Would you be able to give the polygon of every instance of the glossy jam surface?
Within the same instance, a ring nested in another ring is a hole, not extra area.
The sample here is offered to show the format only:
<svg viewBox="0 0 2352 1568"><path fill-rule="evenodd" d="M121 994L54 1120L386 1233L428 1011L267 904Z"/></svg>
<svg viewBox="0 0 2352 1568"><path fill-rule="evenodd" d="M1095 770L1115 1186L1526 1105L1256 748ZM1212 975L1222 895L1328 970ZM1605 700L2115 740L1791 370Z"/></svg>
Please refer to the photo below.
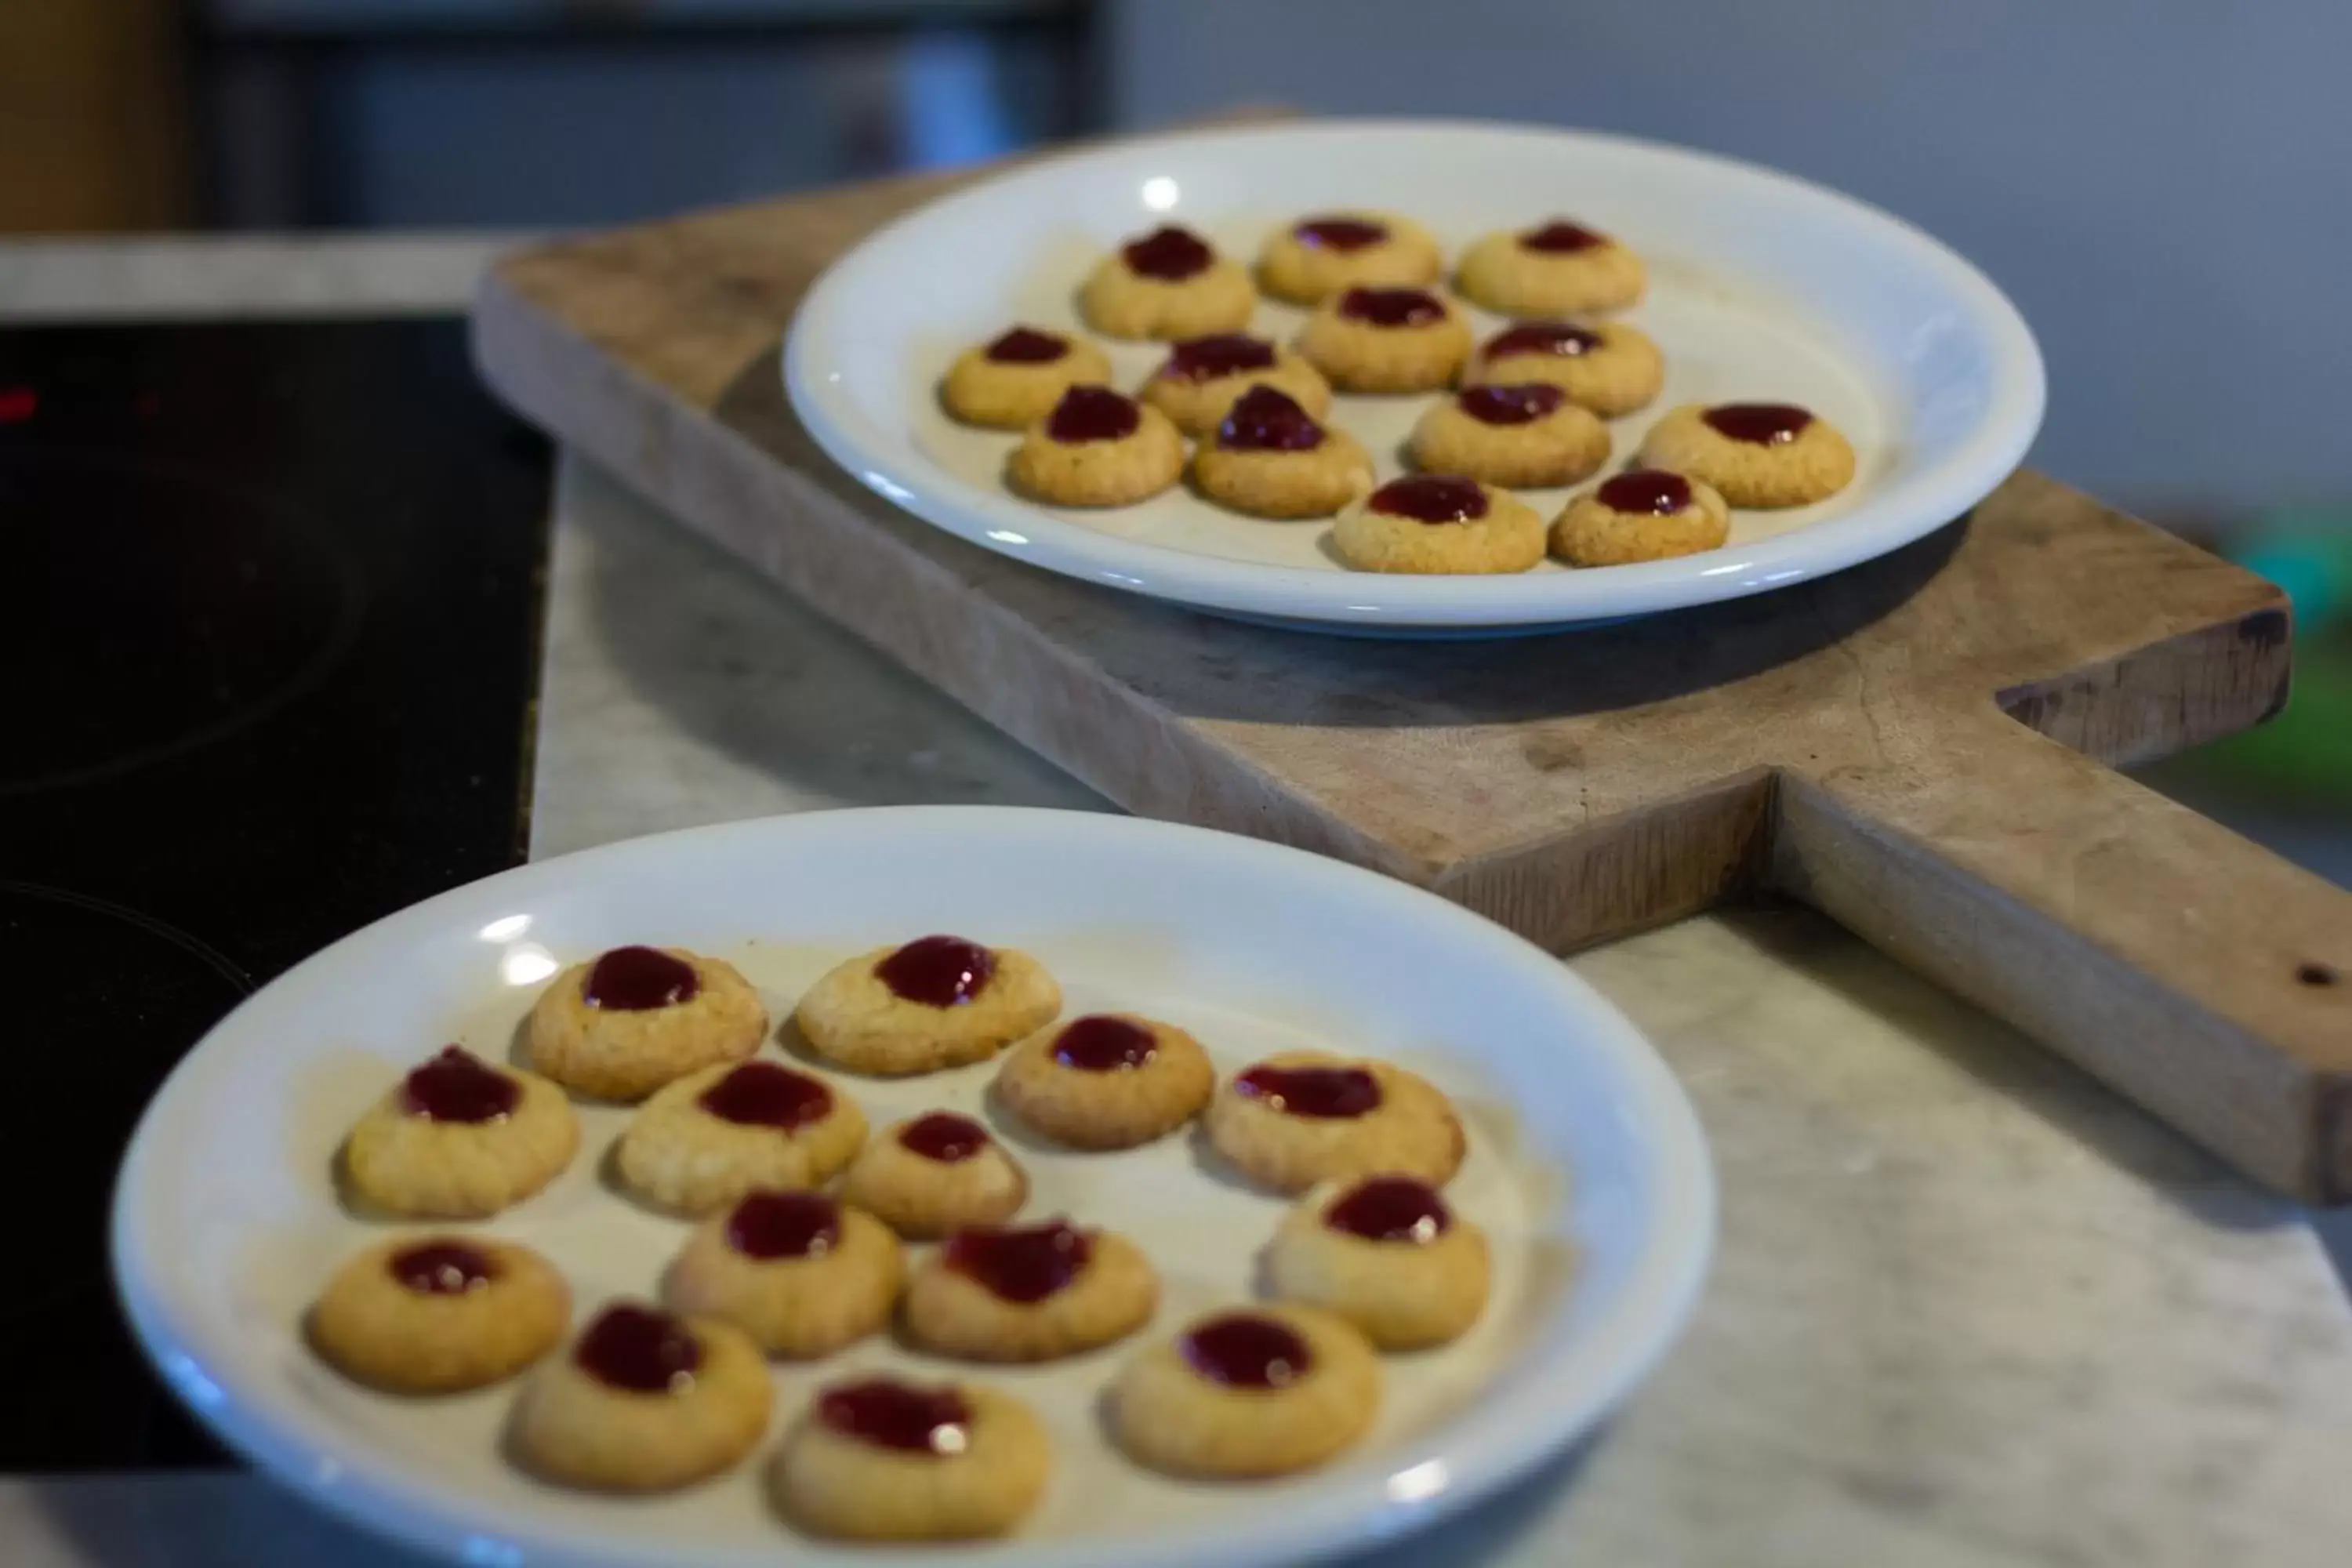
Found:
<svg viewBox="0 0 2352 1568"><path fill-rule="evenodd" d="M1694 497L1688 481L1679 475L1656 469L1634 469L1617 475L1602 484L1595 494L1602 505L1623 513L1670 515L1689 507Z"/></svg>
<svg viewBox="0 0 2352 1568"><path fill-rule="evenodd" d="M1554 220L1519 235L1519 244L1523 248L1545 254L1570 254L1598 247L1609 243L1607 237L1577 224L1564 220Z"/></svg>
<svg viewBox="0 0 2352 1568"><path fill-rule="evenodd" d="M957 1163L975 1156L989 1144L990 1135L979 1122L961 1115L944 1111L929 1113L906 1125L898 1134L900 1144L916 1154L943 1163Z"/></svg>
<svg viewBox="0 0 2352 1568"><path fill-rule="evenodd" d="M986 948L960 937L933 934L908 943L879 962L875 973L894 994L906 1001L943 1009L968 1002L983 990L995 971L995 956Z"/></svg>
<svg viewBox="0 0 2352 1568"><path fill-rule="evenodd" d="M666 1312L624 1303L606 1308L583 1332L574 1352L574 1362L590 1375L615 1389L642 1394L684 1393L690 1387L703 1358L700 1344L680 1321Z"/></svg>
<svg viewBox="0 0 2352 1568"><path fill-rule="evenodd" d="M1272 387L1260 385L1249 388L1233 405L1218 428L1218 445L1232 450L1306 451L1318 447L1324 439L1323 428L1289 395Z"/></svg>
<svg viewBox="0 0 2352 1568"><path fill-rule="evenodd" d="M408 1114L436 1121L478 1124L498 1121L511 1113L520 1100L520 1086L515 1079L495 1069L458 1046L451 1045L407 1075L403 1085L404 1106Z"/></svg>
<svg viewBox="0 0 2352 1568"><path fill-rule="evenodd" d="M1067 351L1067 341L1055 335L1024 327L1014 327L986 345L983 357L992 362L1009 363L1046 363L1060 360Z"/></svg>
<svg viewBox="0 0 2352 1568"><path fill-rule="evenodd" d="M1443 320L1446 312L1439 300L1424 290L1409 288L1356 288L1347 290L1339 304L1339 315L1385 328L1422 327Z"/></svg>
<svg viewBox="0 0 2352 1568"><path fill-rule="evenodd" d="M489 1256L474 1247L458 1242L438 1241L417 1244L394 1253L387 1262L392 1277L411 1291L429 1295L460 1295L490 1283L498 1271Z"/></svg>
<svg viewBox="0 0 2352 1568"><path fill-rule="evenodd" d="M730 1213L725 1229L726 1239L735 1253L761 1261L825 1256L840 1240L840 1210L836 1200L818 1193L757 1192L741 1199Z"/></svg>
<svg viewBox="0 0 2352 1568"><path fill-rule="evenodd" d="M1558 411L1567 400L1565 391L1550 384L1533 383L1509 385L1482 384L1465 389L1457 397L1458 405L1473 417L1489 426L1515 426L1528 424Z"/></svg>
<svg viewBox="0 0 2352 1568"><path fill-rule="evenodd" d="M1477 482L1458 477L1419 475L1393 479L1374 491L1367 501L1370 510L1433 525L1468 521L1486 516L1489 509L1486 495Z"/></svg>
<svg viewBox="0 0 2352 1568"><path fill-rule="evenodd" d="M1482 351L1482 358L1492 359L1512 355L1541 353L1577 358L1604 347L1602 337L1586 329L1564 322L1532 322L1512 327L1491 340Z"/></svg>
<svg viewBox="0 0 2352 1568"><path fill-rule="evenodd" d="M1180 1339L1180 1350L1189 1366L1212 1382L1236 1388L1275 1389L1287 1386L1311 1369L1314 1357L1303 1338L1280 1321L1253 1313L1237 1312L1220 1315L1192 1329Z"/></svg>
<svg viewBox="0 0 2352 1568"><path fill-rule="evenodd" d="M980 1227L958 1232L944 1245L943 1258L948 1267L976 1281L1002 1300L1016 1303L1035 1303L1068 1285L1085 1267L1092 1255L1092 1237L1066 1222L1055 1219L1040 1226L1019 1228Z"/></svg>
<svg viewBox="0 0 2352 1568"><path fill-rule="evenodd" d="M1702 417L1708 426L1730 439L1763 446L1784 445L1796 439L1814 418L1808 410L1793 405L1765 404L1727 404L1709 408Z"/></svg>
<svg viewBox="0 0 2352 1568"><path fill-rule="evenodd" d="M1099 1015L1082 1017L1060 1031L1052 1048L1055 1060L1066 1067L1090 1072L1107 1072L1141 1068L1156 1056L1157 1046L1152 1032L1118 1016Z"/></svg>
<svg viewBox="0 0 2352 1568"><path fill-rule="evenodd" d="M1181 281L1208 269L1213 259L1213 252L1204 241L1185 228L1168 225L1122 247L1122 254L1130 271L1163 281Z"/></svg>
<svg viewBox="0 0 2352 1568"><path fill-rule="evenodd" d="M1325 1223L1332 1229L1376 1242L1424 1243L1444 1233L1451 1226L1451 1214L1439 1194L1428 1184L1407 1177L1382 1176L1361 1182L1326 1211Z"/></svg>
<svg viewBox="0 0 2352 1568"><path fill-rule="evenodd" d="M1390 235L1386 225L1360 218L1339 216L1309 218L1298 224L1292 232L1303 242L1312 247L1344 253L1356 251L1385 241Z"/></svg>
<svg viewBox="0 0 2352 1568"><path fill-rule="evenodd" d="M1288 1068L1263 1064L1246 1069L1235 1079L1235 1087L1242 1094L1290 1115L1326 1120L1349 1119L1366 1114L1381 1106L1382 1096L1377 1079L1360 1068Z"/></svg>
<svg viewBox="0 0 2352 1568"><path fill-rule="evenodd" d="M1271 342L1243 333L1227 333L1192 339L1175 344L1160 374L1170 379L1200 382L1274 366L1277 357Z"/></svg>
<svg viewBox="0 0 2352 1568"><path fill-rule="evenodd" d="M733 1123L790 1131L823 1119L833 1110L833 1094L822 1081L773 1062L750 1061L740 1064L700 1094L698 1103L712 1115Z"/></svg>
<svg viewBox="0 0 2352 1568"><path fill-rule="evenodd" d="M921 1389L889 1378L877 1377L833 1386L821 1394L816 1405L820 1421L843 1436L896 1450L947 1456L964 1452L972 1415L968 1403L951 1388Z"/></svg>
<svg viewBox="0 0 2352 1568"><path fill-rule="evenodd" d="M583 998L590 1006L614 1011L649 1011L691 1000L701 988L694 967L659 950L645 946L628 946L612 950L600 956L592 968L583 989Z"/></svg>

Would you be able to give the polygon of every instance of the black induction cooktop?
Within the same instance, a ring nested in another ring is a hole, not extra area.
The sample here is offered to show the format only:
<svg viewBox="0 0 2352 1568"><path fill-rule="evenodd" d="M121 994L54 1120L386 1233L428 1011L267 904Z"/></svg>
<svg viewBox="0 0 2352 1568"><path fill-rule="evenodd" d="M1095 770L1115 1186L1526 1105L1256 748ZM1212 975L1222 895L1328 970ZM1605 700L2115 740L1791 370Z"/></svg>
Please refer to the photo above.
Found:
<svg viewBox="0 0 2352 1568"><path fill-rule="evenodd" d="M0 1322L0 1472L184 1465L220 1458L151 1376L121 1321L105 1261L113 1168L145 1100L205 1029L263 981L379 915L521 858L547 496L547 451L479 390L457 320L385 321L46 329L0 333L0 950L11 1040L0 1118L0 1192L9 1195L19 1268Z"/></svg>

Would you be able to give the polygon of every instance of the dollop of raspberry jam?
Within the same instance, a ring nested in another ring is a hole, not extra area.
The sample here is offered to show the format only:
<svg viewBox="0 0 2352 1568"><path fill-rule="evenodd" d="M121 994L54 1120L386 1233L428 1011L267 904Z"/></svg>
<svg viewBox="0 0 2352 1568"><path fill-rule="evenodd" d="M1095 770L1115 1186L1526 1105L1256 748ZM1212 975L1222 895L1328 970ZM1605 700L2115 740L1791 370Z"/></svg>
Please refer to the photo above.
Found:
<svg viewBox="0 0 2352 1568"><path fill-rule="evenodd" d="M1347 253L1365 248L1387 240L1390 232L1386 225L1366 219L1344 216L1327 216L1307 219L1297 225L1293 232L1303 242L1312 247Z"/></svg>
<svg viewBox="0 0 2352 1568"><path fill-rule="evenodd" d="M897 1137L901 1145L916 1154L943 1163L958 1163L978 1155L990 1142L989 1133L979 1122L960 1115L944 1111L929 1113L903 1127Z"/></svg>
<svg viewBox="0 0 2352 1568"><path fill-rule="evenodd" d="M1127 265L1134 273L1163 281L1181 281L1206 270L1213 260L1213 252L1208 244L1182 226L1169 225L1126 244L1121 250Z"/></svg>
<svg viewBox="0 0 2352 1568"><path fill-rule="evenodd" d="M1140 427L1140 411L1136 402L1108 387L1082 384L1067 390L1048 416L1045 432L1053 440L1071 445L1123 439Z"/></svg>
<svg viewBox="0 0 2352 1568"><path fill-rule="evenodd" d="M403 1105L408 1114L434 1121L475 1124L498 1121L512 1112L520 1100L520 1086L515 1079L495 1069L458 1046L452 1044L407 1075L403 1083Z"/></svg>
<svg viewBox="0 0 2352 1568"><path fill-rule="evenodd" d="M616 1390L644 1394L682 1394L690 1388L704 1356L700 1343L680 1320L665 1311L621 1302L607 1308L584 1330L574 1353L575 1363L591 1375Z"/></svg>
<svg viewBox="0 0 2352 1568"><path fill-rule="evenodd" d="M1304 1339L1288 1326L1268 1316L1235 1311L1215 1317L1191 1329L1181 1338L1179 1349L1187 1363L1205 1378L1228 1387L1276 1390L1289 1385L1313 1368L1313 1356Z"/></svg>
<svg viewBox="0 0 2352 1568"><path fill-rule="evenodd" d="M1188 340L1175 344L1160 374L1170 379L1196 383L1273 366L1276 362L1276 349L1267 341L1243 333L1224 333Z"/></svg>
<svg viewBox="0 0 2352 1568"><path fill-rule="evenodd" d="M740 1255L764 1261L824 1256L839 1243L841 1213L837 1201L822 1194L796 1192L755 1192L740 1199L730 1215L724 1232L730 1247Z"/></svg>
<svg viewBox="0 0 2352 1568"><path fill-rule="evenodd" d="M1570 254L1598 247L1609 243L1607 237L1576 223L1564 220L1552 220L1519 235L1519 244L1523 248L1545 254Z"/></svg>
<svg viewBox="0 0 2352 1568"><path fill-rule="evenodd" d="M773 1062L750 1061L741 1063L702 1092L698 1102L709 1114L740 1125L765 1127L787 1131L824 1119L835 1104L830 1089L822 1081Z"/></svg>
<svg viewBox="0 0 2352 1568"><path fill-rule="evenodd" d="M1231 450L1306 451L1319 447L1326 436L1321 426L1293 397L1273 387L1260 384L1247 389L1231 406L1217 433L1218 445Z"/></svg>
<svg viewBox="0 0 2352 1568"><path fill-rule="evenodd" d="M1694 497L1689 483L1681 475L1656 469L1633 469L1613 477L1600 486L1596 493L1601 504L1617 511L1633 514L1672 515L1689 506Z"/></svg>
<svg viewBox="0 0 2352 1568"><path fill-rule="evenodd" d="M1567 357L1580 357L1603 348L1604 341L1598 333L1565 321L1525 322L1499 333L1481 350L1482 358L1492 359L1513 355L1543 353Z"/></svg>
<svg viewBox="0 0 2352 1568"><path fill-rule="evenodd" d="M1371 510L1434 525L1469 521L1486 516L1490 507L1483 489L1475 481L1454 476L1415 475L1391 480L1373 491L1367 503Z"/></svg>
<svg viewBox="0 0 2352 1568"><path fill-rule="evenodd" d="M1528 424L1557 411L1567 400L1563 389L1547 383L1500 385L1484 384L1467 388L1457 395L1457 405L1474 418L1491 426L1516 426Z"/></svg>
<svg viewBox="0 0 2352 1568"><path fill-rule="evenodd" d="M995 957L989 949L961 937L933 934L905 944L877 964L876 975L894 994L906 1001L943 1009L969 1002L984 989L995 972Z"/></svg>
<svg viewBox="0 0 2352 1568"><path fill-rule="evenodd" d="M1406 1176L1379 1176L1360 1182L1325 1211L1325 1222L1330 1228L1372 1241L1387 1243L1426 1243L1444 1232L1451 1225L1451 1214L1440 1194L1428 1184Z"/></svg>
<svg viewBox="0 0 2352 1568"><path fill-rule="evenodd" d="M1156 1056L1157 1046L1151 1032L1128 1020L1112 1016L1097 1015L1080 1018L1063 1029L1055 1040L1052 1052L1055 1060L1066 1067L1090 1072L1107 1072L1141 1068Z"/></svg>
<svg viewBox="0 0 2352 1568"><path fill-rule="evenodd" d="M497 1276L496 1266L488 1256L474 1247L453 1241L431 1241L412 1246L394 1253L388 1261L389 1271L397 1281L411 1291L426 1295L460 1295L487 1285Z"/></svg>
<svg viewBox="0 0 2352 1568"><path fill-rule="evenodd" d="M609 1011L646 1011L687 1002L698 994L701 985L693 966L667 953L648 946L625 946L604 952L594 962L583 991L588 1005Z"/></svg>
<svg viewBox="0 0 2352 1568"><path fill-rule="evenodd" d="M1360 287L1346 290L1338 308L1339 316L1366 321L1381 328L1406 328L1425 326L1442 321L1446 314L1444 306L1433 294L1419 289Z"/></svg>
<svg viewBox="0 0 2352 1568"><path fill-rule="evenodd" d="M967 1402L952 1388L922 1389L889 1378L877 1377L835 1385L823 1392L816 1402L819 1420L843 1436L896 1450L950 1457L966 1450L972 1414Z"/></svg>
<svg viewBox="0 0 2352 1568"><path fill-rule="evenodd" d="M1812 421L1813 416L1806 409L1793 405L1769 404L1726 404L1709 408L1702 416L1706 424L1730 439L1763 446L1783 445L1795 440Z"/></svg>
<svg viewBox="0 0 2352 1568"><path fill-rule="evenodd" d="M991 362L1009 363L1050 363L1062 358L1068 350L1067 341L1057 335L1017 325L989 343L984 351L984 357Z"/></svg>
<svg viewBox="0 0 2352 1568"><path fill-rule="evenodd" d="M943 1259L947 1267L976 1281L1002 1300L1018 1304L1037 1302L1067 1286L1090 1261L1092 1237L1062 1220L1054 1220L1039 1226L1020 1228L976 1227L957 1232L944 1244Z"/></svg>
<svg viewBox="0 0 2352 1568"><path fill-rule="evenodd" d="M1289 1115L1322 1120L1351 1119L1366 1114L1381 1106L1383 1098L1377 1079L1360 1068L1288 1067L1263 1064L1246 1069L1234 1079L1237 1091Z"/></svg>

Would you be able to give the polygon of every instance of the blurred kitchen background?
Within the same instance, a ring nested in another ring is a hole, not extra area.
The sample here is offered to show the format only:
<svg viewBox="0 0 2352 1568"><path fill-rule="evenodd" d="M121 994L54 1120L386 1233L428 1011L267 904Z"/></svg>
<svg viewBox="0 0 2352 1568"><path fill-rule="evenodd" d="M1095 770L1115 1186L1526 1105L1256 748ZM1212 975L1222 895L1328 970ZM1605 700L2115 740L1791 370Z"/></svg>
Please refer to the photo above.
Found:
<svg viewBox="0 0 2352 1568"><path fill-rule="evenodd" d="M2298 605L2299 683L2287 713L2263 731L2165 766L2154 780L2336 879L2352 885L2352 446L2340 433L2352 396L2352 203L2342 193L2352 133L2341 78L2352 53L2352 6L2340 0L2268 0L2252 8L2187 0L0 0L0 235L173 229L530 229L603 225L898 170L982 160L1040 142L1268 104L1321 112L1435 113L1533 120L1658 137L1773 164L1852 192L1922 225L1975 259L2019 301L2048 353L2053 397L2037 465L2228 553L2285 585Z"/></svg>

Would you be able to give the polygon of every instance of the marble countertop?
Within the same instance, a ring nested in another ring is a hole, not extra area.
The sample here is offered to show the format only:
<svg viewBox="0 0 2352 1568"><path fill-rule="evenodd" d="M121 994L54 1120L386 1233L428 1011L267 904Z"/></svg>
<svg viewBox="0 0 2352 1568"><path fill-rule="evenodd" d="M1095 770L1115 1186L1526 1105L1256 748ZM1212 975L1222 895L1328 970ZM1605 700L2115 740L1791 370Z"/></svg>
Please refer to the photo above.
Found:
<svg viewBox="0 0 2352 1568"><path fill-rule="evenodd" d="M2352 1493L2336 1478L2352 1443L2352 1314L2311 1216L2238 1181L2194 1149L1992 1020L1917 981L1810 912L1774 907L1703 917L1570 961L1649 1033L1689 1088L1715 1145L1724 1188L1722 1250L1704 1304L1682 1348L1607 1431L1512 1494L1363 1562L1367 1568L1622 1563L1664 1568L1811 1568L1845 1563L1943 1568L2338 1564L2352 1536ZM566 460L560 479L532 841L538 856L686 824L845 804L978 800L1108 810L1108 805L689 536L584 464ZM491 242L0 247L0 320L447 308L461 300ZM414 1563L243 1475L0 1480L0 1554L17 1568Z"/></svg>

